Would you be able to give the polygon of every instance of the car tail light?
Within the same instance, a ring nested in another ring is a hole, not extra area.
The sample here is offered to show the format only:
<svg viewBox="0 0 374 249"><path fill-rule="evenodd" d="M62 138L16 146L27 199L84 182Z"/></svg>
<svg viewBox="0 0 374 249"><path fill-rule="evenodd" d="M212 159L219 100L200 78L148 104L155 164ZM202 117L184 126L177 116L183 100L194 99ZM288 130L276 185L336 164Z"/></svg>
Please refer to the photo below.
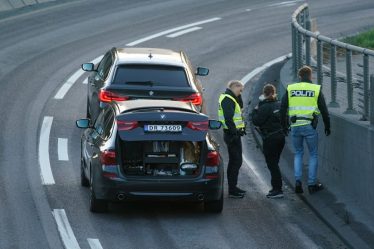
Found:
<svg viewBox="0 0 374 249"><path fill-rule="evenodd" d="M200 131L206 131L208 130L209 122L210 121L195 122L189 121L187 124L187 128L189 128L193 130Z"/></svg>
<svg viewBox="0 0 374 249"><path fill-rule="evenodd" d="M138 127L139 125L137 121L125 121L117 120L117 126L119 131L127 131L132 130Z"/></svg>
<svg viewBox="0 0 374 249"><path fill-rule="evenodd" d="M101 89L99 92L99 100L102 102L108 103L112 101L125 101L129 99L129 97L123 96L121 96L112 92L107 90Z"/></svg>
<svg viewBox="0 0 374 249"><path fill-rule="evenodd" d="M205 164L205 178L210 179L214 179L218 178L219 167L220 161L220 156L218 152L216 151L209 151L207 155L207 156Z"/></svg>
<svg viewBox="0 0 374 249"><path fill-rule="evenodd" d="M198 106L202 105L202 97L200 93L194 93L189 96L180 98L174 98L174 100L179 101L187 102L191 102L194 105Z"/></svg>
<svg viewBox="0 0 374 249"><path fill-rule="evenodd" d="M103 152L102 150L100 157L100 161L102 165L115 165L117 164L116 159L116 155L115 151L111 150L104 150Z"/></svg>

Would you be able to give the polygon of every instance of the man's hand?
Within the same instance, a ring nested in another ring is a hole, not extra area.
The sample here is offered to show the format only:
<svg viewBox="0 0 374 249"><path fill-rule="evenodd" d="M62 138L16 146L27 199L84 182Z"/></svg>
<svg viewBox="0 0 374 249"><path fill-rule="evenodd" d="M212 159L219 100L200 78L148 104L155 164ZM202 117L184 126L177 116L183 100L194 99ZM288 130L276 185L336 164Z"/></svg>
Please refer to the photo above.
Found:
<svg viewBox="0 0 374 249"><path fill-rule="evenodd" d="M328 136L332 133L331 132L330 128L325 128L325 135Z"/></svg>

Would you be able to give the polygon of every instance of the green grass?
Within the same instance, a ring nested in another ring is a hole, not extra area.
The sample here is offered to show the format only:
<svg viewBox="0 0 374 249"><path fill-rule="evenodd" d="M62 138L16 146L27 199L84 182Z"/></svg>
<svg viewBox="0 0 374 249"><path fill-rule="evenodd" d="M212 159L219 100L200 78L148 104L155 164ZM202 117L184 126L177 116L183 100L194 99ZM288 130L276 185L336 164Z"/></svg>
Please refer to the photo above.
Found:
<svg viewBox="0 0 374 249"><path fill-rule="evenodd" d="M374 49L374 29L371 29L371 30L361 33L355 36L345 38L343 41L350 44L366 48L373 49Z"/></svg>

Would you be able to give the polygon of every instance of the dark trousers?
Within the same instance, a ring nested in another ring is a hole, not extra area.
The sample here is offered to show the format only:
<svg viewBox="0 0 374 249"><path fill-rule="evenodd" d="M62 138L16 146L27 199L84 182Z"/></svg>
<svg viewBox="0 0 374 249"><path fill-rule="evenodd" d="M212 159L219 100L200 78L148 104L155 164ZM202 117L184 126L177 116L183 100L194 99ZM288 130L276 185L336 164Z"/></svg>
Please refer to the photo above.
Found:
<svg viewBox="0 0 374 249"><path fill-rule="evenodd" d="M271 176L271 184L273 189L277 190L281 190L282 188L282 178L281 173L279 167L279 162L281 154L285 144L285 139L283 135L281 134L277 134L264 139L263 144L263 148L264 154L268 169L270 170Z"/></svg>
<svg viewBox="0 0 374 249"><path fill-rule="evenodd" d="M229 192L230 191L234 190L237 185L239 170L242 164L242 148L241 137L236 135L232 135L227 133L224 133L224 140L226 144L228 149L229 159L227 170L227 176L229 188Z"/></svg>

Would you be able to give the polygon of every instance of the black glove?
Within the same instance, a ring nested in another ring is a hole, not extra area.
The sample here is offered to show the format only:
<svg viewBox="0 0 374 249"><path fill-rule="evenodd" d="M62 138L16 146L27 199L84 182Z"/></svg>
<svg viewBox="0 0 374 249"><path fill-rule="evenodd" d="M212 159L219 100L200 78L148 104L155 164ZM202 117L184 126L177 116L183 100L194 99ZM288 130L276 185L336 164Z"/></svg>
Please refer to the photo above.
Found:
<svg viewBox="0 0 374 249"><path fill-rule="evenodd" d="M328 136L332 133L331 132L330 128L325 128L325 135Z"/></svg>
<svg viewBox="0 0 374 249"><path fill-rule="evenodd" d="M247 134L245 130L243 129L239 129L238 131L237 129L237 133L239 136L243 136Z"/></svg>
<svg viewBox="0 0 374 249"><path fill-rule="evenodd" d="M283 132L285 136L288 136L289 132L289 129L283 129Z"/></svg>

